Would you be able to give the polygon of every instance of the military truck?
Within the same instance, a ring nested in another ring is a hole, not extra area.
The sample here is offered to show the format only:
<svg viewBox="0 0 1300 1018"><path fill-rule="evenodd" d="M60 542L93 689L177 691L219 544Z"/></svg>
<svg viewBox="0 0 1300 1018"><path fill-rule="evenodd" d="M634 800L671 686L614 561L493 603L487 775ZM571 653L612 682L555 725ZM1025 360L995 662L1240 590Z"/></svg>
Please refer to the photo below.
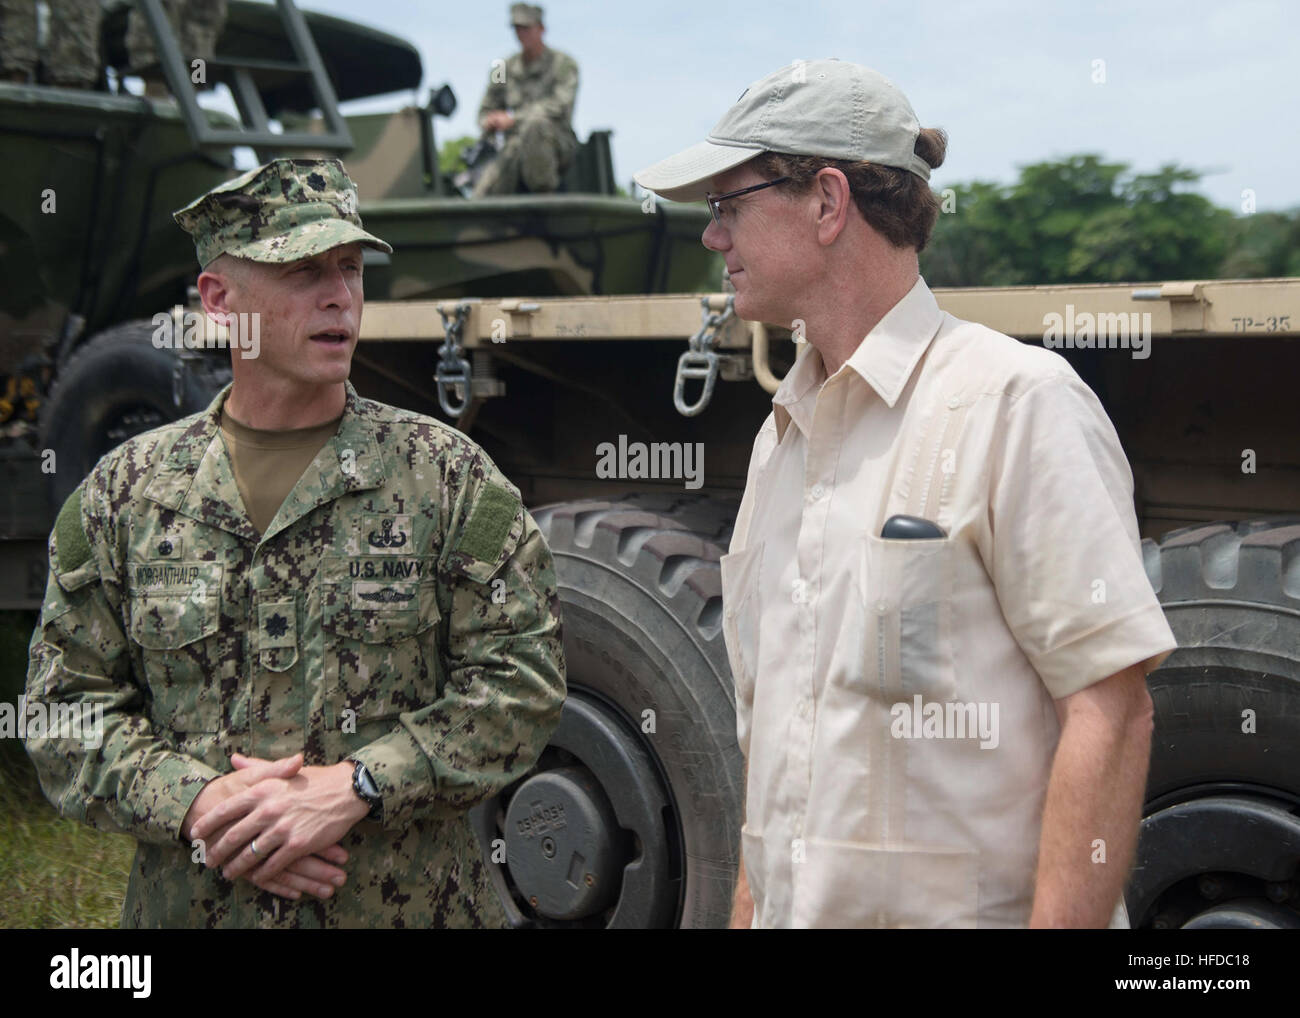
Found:
<svg viewBox="0 0 1300 1018"><path fill-rule="evenodd" d="M262 98L265 111L322 111L279 142L344 152L361 185L364 222L397 249L366 267L368 299L352 378L362 394L441 417L479 441L519 487L556 554L570 693L557 733L533 771L472 814L501 899L518 927L709 927L726 923L735 873L742 791L718 563L727 548L754 435L801 346L787 333L738 320L716 264L700 253L704 210L615 198L610 173L560 194L474 204L447 195L431 160L433 95L425 108L358 121L334 116L321 84L353 98L371 63L348 64L354 38L384 49L390 68L417 56L396 39L309 14L279 0L278 10L231 2L231 24L218 46L235 93L259 155L282 150L262 130L246 76L286 73L284 51L318 46L323 73L292 101ZM1151 928L1300 926L1300 466L1290 388L1299 368L1300 279L935 291L944 309L1030 342L1044 343L1051 314L1088 315L1131 327L1129 347L1060 349L1107 406L1133 467L1145 564L1180 646L1150 680L1157 722L1137 866L1127 894L1132 924ZM86 234L83 259L63 259L77 286L41 293L40 371L4 360L14 406L39 426L12 429L4 523L8 607L37 607L45 577L44 538L60 487L76 483L100 453L136 431L200 407L226 376L208 353L181 350L139 359L141 322L175 305L195 269L182 235L159 221L154 241L176 247L157 256L139 236L101 228ZM153 222L142 201L173 209L205 186L167 176L237 143L220 117L187 109L179 56L170 74L179 109L102 96L133 125L80 159L105 170L121 224ZM22 129L42 154L39 130L69 98L0 89L0 125L42 108ZM110 173L135 153L129 139L173 127L173 164L123 178ZM376 168L421 194L391 200L363 178L369 153ZM28 265L46 272L52 248L27 222ZM588 142L588 168L608 167L608 138ZM57 485L38 471L45 451L58 447ZM356 150L316 143L345 128ZM115 311L101 311L97 295L127 293ZM120 252L138 246L120 276ZM154 25L166 58L166 26Z"/></svg>
<svg viewBox="0 0 1300 1018"><path fill-rule="evenodd" d="M734 317L728 294L368 303L361 335L367 357L387 361L402 347L440 348L492 364L493 385L456 392L393 386L387 396L429 413L451 410L523 491L557 558L571 693L563 721L538 771L479 817L485 846L502 839L508 864L497 868L519 922L712 925L725 922L738 827L742 771L733 733L734 697L723 641L719 559L726 551L753 438L799 345ZM1292 333L1300 319L1300 279L935 290L941 308L1029 342L1044 344L1054 314L1133 326L1124 347L1059 349L1098 394L1114 422L1133 469L1145 564L1180 646L1149 680L1157 718L1138 863L1127 893L1132 923L1150 927L1295 927L1300 921L1295 879L1300 847L1300 470L1290 389L1300 364ZM552 856L584 859L595 884L575 885ZM698 488L685 449L700 442L704 466ZM539 838L550 814L580 819ZM623 467L619 481L605 478L613 458Z"/></svg>
<svg viewBox="0 0 1300 1018"><path fill-rule="evenodd" d="M117 89L96 92L0 82L0 131L8 158L0 207L0 267L6 282L0 302L0 422L12 439L3 461L10 511L0 524L7 539L37 539L54 509L101 454L131 434L202 407L229 375L221 359L183 349L178 357L154 347L152 315L186 303L195 272L192 246L169 213L235 173L235 153L241 146L267 158L275 154L346 154L367 221L395 248L393 255L367 254L367 297L384 299L429 298L453 294L611 294L698 290L715 282L714 258L696 243L706 215L699 209L665 205L647 216L639 202L616 194L607 131L596 131L580 148L558 194L471 201L459 196L439 168L433 118L452 114L458 101L449 86L431 89L425 104L382 115L341 116L338 102L420 88L423 72L418 52L405 40L337 18L302 12L285 0L276 6L233 0L215 58L199 70L185 64L158 0L138 0L151 25L172 98L150 99ZM124 66L128 0L108 9L103 24L103 50L110 65ZM227 88L239 117L198 104L197 92ZM32 474L24 458L37 448L54 452L54 472ZM34 581L11 542L2 562Z"/></svg>

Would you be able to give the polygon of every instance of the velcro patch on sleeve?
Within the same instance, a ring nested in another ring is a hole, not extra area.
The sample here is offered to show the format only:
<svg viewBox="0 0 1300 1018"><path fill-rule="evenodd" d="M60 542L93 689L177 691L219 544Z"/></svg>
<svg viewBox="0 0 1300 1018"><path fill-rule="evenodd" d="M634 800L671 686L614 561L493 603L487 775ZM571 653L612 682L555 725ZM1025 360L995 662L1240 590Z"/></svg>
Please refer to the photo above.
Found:
<svg viewBox="0 0 1300 1018"><path fill-rule="evenodd" d="M495 563L501 553L521 505L520 500L510 491L489 483L485 485L466 523L457 546L457 551L482 562Z"/></svg>
<svg viewBox="0 0 1300 1018"><path fill-rule="evenodd" d="M66 500L57 516L54 529L57 543L57 561L55 565L56 572L65 573L73 571L92 558L92 548L85 534L81 518L81 487L79 486Z"/></svg>

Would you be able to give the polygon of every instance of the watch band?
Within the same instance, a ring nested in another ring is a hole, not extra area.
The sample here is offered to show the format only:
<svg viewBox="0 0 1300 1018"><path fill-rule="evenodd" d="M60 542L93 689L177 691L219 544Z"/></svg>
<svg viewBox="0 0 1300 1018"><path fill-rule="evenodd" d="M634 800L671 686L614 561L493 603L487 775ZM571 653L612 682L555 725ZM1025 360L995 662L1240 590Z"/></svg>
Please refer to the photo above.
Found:
<svg viewBox="0 0 1300 1018"><path fill-rule="evenodd" d="M366 819L374 821L380 821L382 814L382 798L379 793L376 785L368 770L362 762L354 761L352 784L355 794L368 805L369 809Z"/></svg>

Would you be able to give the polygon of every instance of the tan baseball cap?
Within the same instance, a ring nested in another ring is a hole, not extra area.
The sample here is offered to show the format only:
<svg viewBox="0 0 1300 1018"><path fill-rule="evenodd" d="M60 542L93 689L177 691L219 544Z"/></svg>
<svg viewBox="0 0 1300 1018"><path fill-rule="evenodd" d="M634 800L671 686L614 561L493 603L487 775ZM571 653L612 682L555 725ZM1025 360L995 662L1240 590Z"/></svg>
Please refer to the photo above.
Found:
<svg viewBox="0 0 1300 1018"><path fill-rule="evenodd" d="M703 201L710 179L766 151L874 163L910 171L929 181L930 166L913 151L921 127L905 95L886 78L863 65L832 59L797 61L753 83L713 128L706 140L633 175L638 185L674 201Z"/></svg>
<svg viewBox="0 0 1300 1018"><path fill-rule="evenodd" d="M511 22L512 26L524 27L542 23L543 17L543 10L540 6L524 3L515 3L510 7Z"/></svg>
<svg viewBox="0 0 1300 1018"><path fill-rule="evenodd" d="M354 241L390 254L391 246L362 229L356 188L339 159L275 159L212 189L172 216L194 240L199 264L204 267L223 252L257 262L289 263Z"/></svg>

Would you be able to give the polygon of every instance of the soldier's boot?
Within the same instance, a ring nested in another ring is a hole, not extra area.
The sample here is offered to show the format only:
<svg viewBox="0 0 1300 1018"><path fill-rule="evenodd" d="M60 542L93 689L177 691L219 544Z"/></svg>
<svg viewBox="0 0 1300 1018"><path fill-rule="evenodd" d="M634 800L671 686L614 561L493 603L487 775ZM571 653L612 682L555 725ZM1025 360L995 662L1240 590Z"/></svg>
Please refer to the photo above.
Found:
<svg viewBox="0 0 1300 1018"><path fill-rule="evenodd" d="M25 84L29 83L35 70L38 57L37 44L36 5L34 0L0 0L0 66L4 80Z"/></svg>
<svg viewBox="0 0 1300 1018"><path fill-rule="evenodd" d="M100 28L102 13L98 0L55 0L50 6L52 19L57 27L51 34L49 50L44 62L47 76L51 84L74 88L93 88L100 80Z"/></svg>
<svg viewBox="0 0 1300 1018"><path fill-rule="evenodd" d="M129 64L123 73L149 78L161 76L159 60L153 38L143 14L133 6L129 13L125 40ZM179 35L181 11L180 6L181 0L162 0L164 12L170 23L174 32Z"/></svg>
<svg viewBox="0 0 1300 1018"><path fill-rule="evenodd" d="M187 65L192 74L196 69L193 61L198 60L205 65L214 58L217 42L224 28L227 15L227 0L187 0L180 27L180 40L182 52L186 55ZM203 83L207 83L208 77L205 67L202 74Z"/></svg>
<svg viewBox="0 0 1300 1018"><path fill-rule="evenodd" d="M188 0L181 27L183 50L193 58L209 61L215 55L216 43L223 31L227 15L227 0Z"/></svg>

